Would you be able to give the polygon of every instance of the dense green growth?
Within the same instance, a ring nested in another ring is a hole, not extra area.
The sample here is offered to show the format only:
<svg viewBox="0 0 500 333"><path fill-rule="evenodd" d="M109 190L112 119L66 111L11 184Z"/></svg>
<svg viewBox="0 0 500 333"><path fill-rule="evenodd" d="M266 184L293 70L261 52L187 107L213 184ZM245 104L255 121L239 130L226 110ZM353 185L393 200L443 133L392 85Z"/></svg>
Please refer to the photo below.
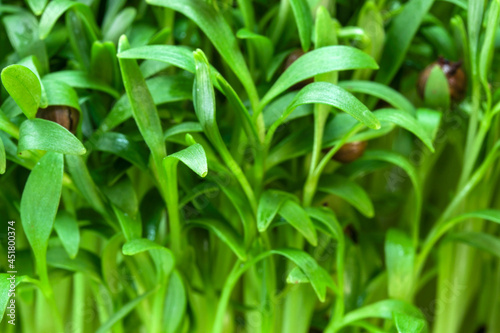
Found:
<svg viewBox="0 0 500 333"><path fill-rule="evenodd" d="M0 290L1 332L78 332L257 333L358 332L445 333L500 332L500 69L499 0L284 0L278 1L256 0L0 0L0 217ZM335 161L347 143L367 141L366 152L348 164ZM9 324L9 275L16 269L16 326ZM451 76L445 67L429 67L421 79L418 74L442 55L439 64L453 67ZM8 241L14 224L16 239L15 262ZM287 58L301 48L303 56L285 66ZM58 122L40 118L40 112L50 112Z"/></svg>

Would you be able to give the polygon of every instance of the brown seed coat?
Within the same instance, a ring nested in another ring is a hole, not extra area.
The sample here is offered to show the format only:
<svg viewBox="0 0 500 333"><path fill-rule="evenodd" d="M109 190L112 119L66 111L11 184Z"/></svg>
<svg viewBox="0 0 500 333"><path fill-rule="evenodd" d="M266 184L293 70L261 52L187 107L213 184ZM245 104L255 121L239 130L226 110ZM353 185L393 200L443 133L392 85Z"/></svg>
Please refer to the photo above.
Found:
<svg viewBox="0 0 500 333"><path fill-rule="evenodd" d="M366 141L358 141L356 142L346 143L334 154L333 159L339 162L344 163L349 163L361 157L366 149L367 143Z"/></svg>
<svg viewBox="0 0 500 333"><path fill-rule="evenodd" d="M75 135L79 120L79 111L74 108L68 106L56 105L51 105L46 108L42 108L38 109L36 116L37 118L44 119L55 122L68 129L72 133Z"/></svg>
<svg viewBox="0 0 500 333"><path fill-rule="evenodd" d="M443 71L448 81L450 96L451 99L456 102L461 101L465 96L467 86L467 81L463 70L461 61L457 62L452 62L440 56L437 61L429 65L420 73L417 85L418 91L420 96L424 99L425 88L428 78L434 66L439 65Z"/></svg>

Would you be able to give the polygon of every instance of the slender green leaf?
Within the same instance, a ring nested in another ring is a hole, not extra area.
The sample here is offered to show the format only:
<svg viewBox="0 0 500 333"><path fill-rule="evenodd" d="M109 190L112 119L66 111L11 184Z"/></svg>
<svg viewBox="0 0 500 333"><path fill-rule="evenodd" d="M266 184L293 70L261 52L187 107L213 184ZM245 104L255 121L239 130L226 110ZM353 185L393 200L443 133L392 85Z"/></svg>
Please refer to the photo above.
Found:
<svg viewBox="0 0 500 333"><path fill-rule="evenodd" d="M165 247L158 244L148 239L143 238L139 238L126 242L123 246L123 254L128 255L136 255L136 254L148 251L153 259L155 263L157 270L158 277L159 281L163 281L171 272L175 265L175 260L173 255L171 251Z"/></svg>
<svg viewBox="0 0 500 333"><path fill-rule="evenodd" d="M443 240L446 241L452 241L464 243L489 253L499 258L500 258L500 239L492 235L482 232L457 232L451 233Z"/></svg>
<svg viewBox="0 0 500 333"><path fill-rule="evenodd" d="M290 284L309 283L309 279L308 278L302 270L298 267L294 267L288 274L286 282Z"/></svg>
<svg viewBox="0 0 500 333"><path fill-rule="evenodd" d="M310 8L308 2L305 0L290 0L290 4L292 8L299 33L302 48L305 52L310 48L312 31L313 25L313 21Z"/></svg>
<svg viewBox="0 0 500 333"><path fill-rule="evenodd" d="M398 109L381 109L374 112L375 116L381 121L384 121L392 123L404 128L414 134L434 153L434 148L432 143L432 139L428 132L424 129L414 117L408 113Z"/></svg>
<svg viewBox="0 0 500 333"><path fill-rule="evenodd" d="M78 100L78 96L73 88L64 82L59 81L47 80L42 80L42 83L45 88L46 93L48 102L48 105L60 105L69 106L81 111L80 106Z"/></svg>
<svg viewBox="0 0 500 333"><path fill-rule="evenodd" d="M210 72L207 59L201 51L195 51L195 61L197 65L196 76L196 94L194 94L194 101L196 114L203 129L206 134L218 149L225 149L225 145L221 137L216 120L216 114L215 95L213 87L210 80Z"/></svg>
<svg viewBox="0 0 500 333"><path fill-rule="evenodd" d="M72 8L76 9L84 16L86 20L91 26L93 30L97 32L99 30L95 22L94 17L89 7L82 3L73 1L65 0L55 0L51 1L45 9L41 17L39 30L40 38L43 39L47 38L50 32L61 15L68 10Z"/></svg>
<svg viewBox="0 0 500 333"><path fill-rule="evenodd" d="M431 16L431 17L437 21L436 24L428 26L422 27L421 30L422 35L429 41L439 54L446 58L446 59L457 60L457 48L452 37L447 28L441 24L437 19Z"/></svg>
<svg viewBox="0 0 500 333"><path fill-rule="evenodd" d="M114 205L112 205L113 211L114 211L119 223L124 236L127 241L128 242L132 241L141 237L142 227L141 222L133 218L127 213L118 208Z"/></svg>
<svg viewBox="0 0 500 333"><path fill-rule="evenodd" d="M288 50L278 54L271 59L266 71L266 81L270 81L273 77L276 72L281 66L285 60L293 51L294 50Z"/></svg>
<svg viewBox="0 0 500 333"><path fill-rule="evenodd" d="M180 46L164 45L147 45L149 46L144 46L126 50L121 50L118 54L118 58L123 59L146 59L160 61L168 63L192 73L195 73L195 65L192 53L188 48Z"/></svg>
<svg viewBox="0 0 500 333"><path fill-rule="evenodd" d="M469 37L470 58L471 62L472 75L476 75L479 67L477 62L479 53L478 51L479 47L479 40L481 32L481 28L482 24L485 7L485 1L482 0L478 1L469 1L469 5L467 11L467 29ZM479 79L478 77L474 77L474 79Z"/></svg>
<svg viewBox="0 0 500 333"><path fill-rule="evenodd" d="M371 128L377 129L381 127L380 123L376 116L363 104L350 93L336 85L325 82L315 82L302 89L295 97L281 117L280 122L290 114L293 109L300 105L316 103L334 106L347 113L368 127Z"/></svg>
<svg viewBox="0 0 500 333"><path fill-rule="evenodd" d="M258 59L264 68L268 65L270 61L273 54L274 46L271 40L267 37L253 32L245 28L238 30L238 31L236 36L241 39L246 39L252 42L256 49L259 56Z"/></svg>
<svg viewBox="0 0 500 333"><path fill-rule="evenodd" d="M217 150L228 167L239 182L249 201L253 209L257 210L257 205L254 193L245 175L230 153L223 140L216 120L216 111L215 94L210 75L210 69L205 54L200 50L196 50L194 54L196 66L196 79L194 89L194 99L193 99L196 115L205 133Z"/></svg>
<svg viewBox="0 0 500 333"><path fill-rule="evenodd" d="M361 93L366 94L377 97L385 101L393 106L398 109L403 110L413 115L417 112L414 107L409 100L397 91L390 87L376 82L370 81L339 81L339 86L343 88L352 93Z"/></svg>
<svg viewBox="0 0 500 333"><path fill-rule="evenodd" d="M302 270L309 280L313 289L321 302L324 302L326 297L326 290L327 286L334 287L334 283L328 272L321 267L310 255L305 252L295 249L277 249L265 252L250 260L246 264L235 266L235 270L233 270L228 278L228 283L224 289L217 311L214 332L222 332L224 313L233 288L240 276L257 263L273 254L284 256L293 262Z"/></svg>
<svg viewBox="0 0 500 333"><path fill-rule="evenodd" d="M214 6L208 3L195 0L180 0L176 1L156 0L147 0L148 4L167 7L179 12L195 22L206 35L242 83L251 99L257 98L257 94L252 77L249 71L244 58L238 47L237 41L230 27L221 12L216 10Z"/></svg>
<svg viewBox="0 0 500 333"><path fill-rule="evenodd" d="M0 322L3 320L5 311L9 305L12 309L13 307L13 313L9 316L10 311L11 310L7 311L7 316L5 317L7 321L14 317L15 319L15 307L11 306L9 301L11 298L11 291L9 290L13 290L16 288L11 288L11 277L14 277L13 281L15 286L16 279L14 274L0 273ZM15 302L14 305L15 306Z"/></svg>
<svg viewBox="0 0 500 333"><path fill-rule="evenodd" d="M222 91L235 110L235 112L241 123L250 141L254 144L258 141L258 137L256 129L248 111L234 90L224 78L218 73L216 73L215 76L218 83Z"/></svg>
<svg viewBox="0 0 500 333"><path fill-rule="evenodd" d="M344 236L343 229L332 210L324 207L307 207L306 210L310 217L318 221L322 227L320 229L325 229L330 236L334 239L338 240L341 247L343 247L344 241Z"/></svg>
<svg viewBox="0 0 500 333"><path fill-rule="evenodd" d="M442 69L438 66L434 66L429 75L425 86L424 95L424 99L427 106L431 108L440 108L444 110L448 109L450 105L450 96L448 80Z"/></svg>
<svg viewBox="0 0 500 333"><path fill-rule="evenodd" d="M153 76L167 69L172 66L172 65L166 62L159 61L153 60L145 60L140 64L140 68L142 73L145 78L148 78Z"/></svg>
<svg viewBox="0 0 500 333"><path fill-rule="evenodd" d="M65 71L60 71L49 74L44 77L44 80L51 80L56 81L63 82L74 88L79 88L96 90L101 91L107 93L115 98L119 98L119 93L111 87L106 84L95 79L91 77L86 73L82 71L74 70L67 70Z"/></svg>
<svg viewBox="0 0 500 333"><path fill-rule="evenodd" d="M388 151L376 150L369 150L360 158L363 160L378 160L387 162L395 165L399 167L405 171L409 177L414 187L417 197L421 197L421 191L420 184L417 173L414 166L404 157L396 153Z"/></svg>
<svg viewBox="0 0 500 333"><path fill-rule="evenodd" d="M415 168L405 157L393 152L380 150L369 150L359 159L363 161L368 160L384 161L392 164L404 170L410 179L414 188L415 195L414 196L415 204L414 213L409 218L409 224L412 228L412 235L414 242L419 236L420 217L422 204L422 191L418 175ZM394 182L398 182L398 179L389 179L389 186L395 186Z"/></svg>
<svg viewBox="0 0 500 333"><path fill-rule="evenodd" d="M277 249L269 251L274 254L278 254L286 257L297 265L307 277L309 280L320 301L324 302L326 295L326 290L327 286L334 286L334 282L325 269L318 265L318 264L308 253L295 249Z"/></svg>
<svg viewBox="0 0 500 333"><path fill-rule="evenodd" d="M149 291L141 295L129 302L125 304L116 312L103 324L96 331L96 333L104 333L108 332L114 325L116 323L126 316L129 313L140 303L149 296L157 290L157 288Z"/></svg>
<svg viewBox="0 0 500 333"><path fill-rule="evenodd" d="M121 35L125 33L129 29L135 18L137 14L137 10L132 7L127 7L118 13L118 14L114 19L103 33L103 40L110 41L116 43Z"/></svg>
<svg viewBox="0 0 500 333"><path fill-rule="evenodd" d="M293 100L297 94L297 90L292 92L288 93L281 96L272 101L263 111L264 120L266 128L268 128L274 123L279 120L283 114L283 110L286 110ZM283 121L285 123L298 118L313 114L313 105L309 104L304 104L294 109Z"/></svg>
<svg viewBox="0 0 500 333"><path fill-rule="evenodd" d="M101 281L100 264L99 256L87 250L80 249L77 255L74 259L71 259L65 249L61 247L50 247L47 253L47 264L52 267L58 268L74 272L80 272L90 277L99 283Z"/></svg>
<svg viewBox="0 0 500 333"><path fill-rule="evenodd" d="M395 312L404 314L411 317L422 319L424 318L420 310L414 306L399 300L383 300L372 304L361 307L346 314L342 320L336 326L337 329L347 326L359 320L369 318L375 318L392 319Z"/></svg>
<svg viewBox="0 0 500 333"><path fill-rule="evenodd" d="M219 186L210 182L204 182L197 185L189 191L188 191L184 197L180 200L179 205L180 208L184 207L186 204L192 201L198 197L203 195L206 194L209 198L214 192L216 193L220 192Z"/></svg>
<svg viewBox="0 0 500 333"><path fill-rule="evenodd" d="M434 141L438 132L442 117L443 113L438 111L428 109L418 108L416 115L417 119L421 127L425 129L432 141Z"/></svg>
<svg viewBox="0 0 500 333"><path fill-rule="evenodd" d="M250 239L253 237L254 229L252 224L256 222L251 208L248 203L242 190L238 187L233 185L237 182L228 171L219 164L211 162L211 169L216 172L216 174L208 177L217 184L220 189L230 201L238 213L243 223L245 239ZM233 186L228 186L229 183Z"/></svg>
<svg viewBox="0 0 500 333"><path fill-rule="evenodd" d="M65 211L60 211L57 215L55 220L54 227L64 248L71 259L74 259L78 253L79 246L80 242L80 233L78 225L76 218L69 213Z"/></svg>
<svg viewBox="0 0 500 333"><path fill-rule="evenodd" d="M192 92L193 80L189 77L182 75L176 76L160 76L152 78L146 81L146 83L156 105L192 99Z"/></svg>
<svg viewBox="0 0 500 333"><path fill-rule="evenodd" d="M323 6L319 6L316 11L316 17L314 31L315 48L325 47L339 44L338 39L338 34L339 26L337 21L332 18L328 9ZM330 73L321 74L315 77L315 81L322 81L337 84L339 73L337 72L328 72ZM316 113L321 118L328 112L329 108L324 106L318 106L316 109Z"/></svg>
<svg viewBox="0 0 500 333"><path fill-rule="evenodd" d="M148 152L144 146L121 133L109 132L105 132L103 133L96 133L90 140L93 148L97 150L111 153L121 157L136 165L141 169L146 170L148 166Z"/></svg>
<svg viewBox="0 0 500 333"><path fill-rule="evenodd" d="M165 131L164 135L164 139L166 140L174 136L181 134L190 133L201 132L204 130L198 122L183 122L181 123L173 126Z"/></svg>
<svg viewBox="0 0 500 333"><path fill-rule="evenodd" d="M62 126L54 122L43 119L28 119L21 124L20 131L20 135L18 147L18 152L21 153L27 150L39 150L52 151L64 154L77 155L82 155L86 153L86 150L82 143L70 132Z"/></svg>
<svg viewBox="0 0 500 333"><path fill-rule="evenodd" d="M332 175L334 176L322 177L319 183L318 190L330 194L336 195L347 201L361 213L367 217L374 217L374 210L372 202L366 192L356 183L348 179L338 175Z"/></svg>
<svg viewBox="0 0 500 333"><path fill-rule="evenodd" d="M423 331L426 325L425 320L399 312L394 312L393 317L398 333L419 333Z"/></svg>
<svg viewBox="0 0 500 333"><path fill-rule="evenodd" d="M339 113L325 125L325 134L324 132L322 147L328 147L333 146L341 141L345 135L347 135L359 124L357 120L353 118L348 114L344 113ZM368 140L380 137L388 133L395 127L393 124L386 121L381 121L381 128L376 130L368 128L357 133L350 137L347 142L362 141Z"/></svg>
<svg viewBox="0 0 500 333"><path fill-rule="evenodd" d="M35 55L31 55L19 61L18 64L26 67L30 69L37 77L40 83L41 87L41 98L39 108L46 108L48 104L47 96L44 85L42 84L42 80L41 75L45 75L45 70L41 63Z"/></svg>
<svg viewBox="0 0 500 333"><path fill-rule="evenodd" d="M1 73L2 84L19 106L28 119L35 118L41 99L41 87L38 77L28 68L21 65L12 65L3 69Z"/></svg>
<svg viewBox="0 0 500 333"><path fill-rule="evenodd" d="M106 216L106 207L103 201L102 196L92 178L82 157L75 155L66 155L65 158L67 165L68 170L76 187L88 203L98 212Z"/></svg>
<svg viewBox="0 0 500 333"><path fill-rule="evenodd" d="M335 71L348 70L362 68L370 68L377 69L378 67L375 61L368 55L352 47L344 46L331 46L320 48L309 52L305 54L292 63L278 79L263 98L261 102L261 106L267 105L270 101L295 84L316 75Z"/></svg>
<svg viewBox="0 0 500 333"><path fill-rule="evenodd" d="M5 149L2 138L0 136L0 174L4 174L6 170L6 158Z"/></svg>
<svg viewBox="0 0 500 333"><path fill-rule="evenodd" d="M386 35L384 48L381 59L380 68L376 76L376 81L387 84L392 80L402 63L410 45L424 17L435 0L412 0L407 2L402 11L396 17L392 19L391 25Z"/></svg>
<svg viewBox="0 0 500 333"><path fill-rule="evenodd" d="M208 171L207 161L204 149L200 144L196 143L182 150L175 153L171 154L164 158L164 164L166 168L173 167L175 168L179 160L187 166L193 171L201 177L205 177L207 175Z"/></svg>
<svg viewBox="0 0 500 333"><path fill-rule="evenodd" d="M139 210L139 199L138 201L136 190L132 181L128 175L123 175L120 179L114 182L110 185L104 185L100 187L102 191L106 196L112 204L113 204L131 217L135 219ZM139 234L141 232L139 227Z"/></svg>
<svg viewBox="0 0 500 333"><path fill-rule="evenodd" d="M17 63L28 67L25 61L26 58L32 56L36 58L40 69L41 69L40 73L43 74L49 70L49 64L47 50L45 43L39 38L39 26L37 18L27 11L19 11L18 14L3 16L2 20L11 45L14 49L21 60Z"/></svg>
<svg viewBox="0 0 500 333"><path fill-rule="evenodd" d="M415 249L411 239L403 232L395 229L391 229L386 233L385 248L385 258L388 275L388 294L392 298L409 301L413 290L413 271L415 256Z"/></svg>
<svg viewBox="0 0 500 333"><path fill-rule="evenodd" d="M63 155L55 152L47 152L39 161L30 174L23 191L20 206L20 213L24 231L30 245L33 250L40 265L45 265L47 247L59 204L62 189L63 171Z"/></svg>
<svg viewBox="0 0 500 333"><path fill-rule="evenodd" d="M291 225L301 233L313 246L317 246L317 234L313 224L305 210L297 203L292 200L286 200L281 206L278 213L281 216Z"/></svg>
<svg viewBox="0 0 500 333"><path fill-rule="evenodd" d="M369 39L370 42L365 44L367 46L362 49L372 56L377 62L379 61L383 50L385 39L384 18L383 13L375 1L366 1L360 11L357 24L363 31ZM363 78L368 78L372 72L372 70L363 70Z"/></svg>
<svg viewBox="0 0 500 333"><path fill-rule="evenodd" d="M192 99L192 80L180 75L178 76L160 76L152 78L146 81L146 84L152 96L153 100L156 105L178 101ZM132 110L127 95L124 95L118 100L102 123L100 129L103 131L107 131L116 127L128 119L132 116Z"/></svg>
<svg viewBox="0 0 500 333"><path fill-rule="evenodd" d="M87 18L80 14L82 13L76 9L67 11L65 15L66 30L68 34L69 44L73 52L74 57L80 68L88 70L91 66L91 53L92 45L99 39L95 33L91 28Z"/></svg>
<svg viewBox="0 0 500 333"><path fill-rule="evenodd" d="M454 4L459 7L465 10L467 10L468 6L468 4L467 0L439 0L441 1L448 2Z"/></svg>
<svg viewBox="0 0 500 333"><path fill-rule="evenodd" d="M491 67L495 45L495 40L497 32L497 28L500 17L500 2L496 0L492 1L490 7L488 11L488 16L486 19L487 24L486 29L485 36L482 47L480 52L479 65L479 75L483 85L488 94L489 90L488 83L488 71Z"/></svg>
<svg viewBox="0 0 500 333"><path fill-rule="evenodd" d="M37 15L40 15L43 11L47 3L47 0L27 0L27 2L32 11Z"/></svg>
<svg viewBox="0 0 500 333"><path fill-rule="evenodd" d="M290 200L295 198L294 196L286 192L279 191L275 190L266 190L261 196L259 203L257 214L257 226L259 231L261 232L265 231L273 220L276 215L285 201Z"/></svg>
<svg viewBox="0 0 500 333"><path fill-rule="evenodd" d="M105 83L107 85L114 86L118 86L119 76L118 62L117 60L115 43L95 41L92 46L91 51L91 61L90 76L99 82Z"/></svg>
<svg viewBox="0 0 500 333"><path fill-rule="evenodd" d="M113 1L106 3L106 11L103 20L102 24L102 28L103 32L107 31L119 12L126 4L126 0L115 0L117 1Z"/></svg>
<svg viewBox="0 0 500 333"><path fill-rule="evenodd" d="M163 133L158 113L152 97L143 78L138 65L135 60L126 59L120 58L119 62L124 84L132 111L135 120L140 131L152 153L154 158L163 158L166 154L166 148L163 139ZM120 38L119 49L120 53L129 48L127 37L123 36Z"/></svg>
<svg viewBox="0 0 500 333"><path fill-rule="evenodd" d="M440 236L450 229L454 226L461 222L465 221L469 219L482 219L494 222L500 224L500 210L485 209L487 210L480 210L467 213L459 215L456 217L449 220L443 222L436 226L433 231L430 232L430 235L434 234L434 231Z"/></svg>
<svg viewBox="0 0 500 333"><path fill-rule="evenodd" d="M192 219L194 220L189 220L185 227L188 228L197 227L207 229L215 233L225 244L229 246L238 257L240 260L245 261L247 257L242 237L228 224L218 220L212 219Z"/></svg>
<svg viewBox="0 0 500 333"><path fill-rule="evenodd" d="M288 274L286 281L287 283L292 284L299 284L299 283L303 284L310 283L310 281L307 275L298 267L294 267ZM327 286L331 288L336 293L338 293L338 289L331 279L328 279L327 284Z"/></svg>
<svg viewBox="0 0 500 333"><path fill-rule="evenodd" d="M166 333L176 333L184 318L187 303L186 290L182 278L179 272L175 271L171 275L169 281L163 314L163 325Z"/></svg>
<svg viewBox="0 0 500 333"><path fill-rule="evenodd" d="M120 291L119 268L119 263L116 256L121 255L121 249L124 241L124 237L122 233L115 233L105 244L102 251L101 257L102 273L104 280L109 288L111 293L115 294Z"/></svg>

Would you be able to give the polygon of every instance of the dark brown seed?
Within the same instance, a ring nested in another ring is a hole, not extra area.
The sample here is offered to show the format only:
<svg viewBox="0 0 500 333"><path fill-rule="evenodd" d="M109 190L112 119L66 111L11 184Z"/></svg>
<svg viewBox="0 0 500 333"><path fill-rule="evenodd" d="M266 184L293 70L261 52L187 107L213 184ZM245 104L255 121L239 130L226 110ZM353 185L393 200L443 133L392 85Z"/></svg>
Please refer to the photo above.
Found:
<svg viewBox="0 0 500 333"><path fill-rule="evenodd" d="M350 224L343 228L343 230L344 234L349 238L356 244L358 243L358 237L357 232L353 225L351 224Z"/></svg>
<svg viewBox="0 0 500 333"><path fill-rule="evenodd" d="M305 54L302 49L298 49L294 51L288 56L288 57L285 62L285 66L284 70L285 70L294 62L303 55ZM289 89L294 90L299 90L305 86L315 81L312 77L303 81L297 83Z"/></svg>
<svg viewBox="0 0 500 333"><path fill-rule="evenodd" d="M55 105L51 105L46 108L42 108L38 109L36 116L38 118L44 119L55 122L59 124L67 129L75 135L79 120L79 112L74 108L67 106Z"/></svg>
<svg viewBox="0 0 500 333"><path fill-rule="evenodd" d="M462 62L452 62L440 56L437 61L431 64L424 69L419 76L417 86L419 94L422 98L424 97L425 87L429 76L434 66L439 65L443 71L447 78L449 86L449 90L451 99L456 102L461 101L465 97L467 82L464 72L462 68Z"/></svg>
<svg viewBox="0 0 500 333"><path fill-rule="evenodd" d="M334 154L333 159L342 163L349 163L361 157L363 154L367 145L367 141L358 141L356 142L346 143Z"/></svg>

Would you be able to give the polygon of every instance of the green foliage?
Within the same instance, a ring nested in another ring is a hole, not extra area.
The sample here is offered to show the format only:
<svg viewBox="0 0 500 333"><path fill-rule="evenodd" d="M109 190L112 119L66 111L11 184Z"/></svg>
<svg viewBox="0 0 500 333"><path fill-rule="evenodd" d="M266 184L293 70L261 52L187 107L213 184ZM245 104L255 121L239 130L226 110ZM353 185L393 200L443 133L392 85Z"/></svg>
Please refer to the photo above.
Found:
<svg viewBox="0 0 500 333"><path fill-rule="evenodd" d="M484 326L488 332L499 332L500 268L500 113L499 0L308 1L100 0L25 0L0 5L0 215L4 217L0 242L0 290L1 332L183 332L305 333L310 332L475 332ZM10 271L16 271L16 327L8 323ZM466 76L440 65L423 71L441 55L459 63ZM73 112L56 114L52 120L37 119L38 110L49 107L71 107ZM467 80L465 99L455 101L454 80ZM78 122L75 131L66 130L58 116ZM350 163L339 162L345 153L353 158ZM15 227L15 257L11 235Z"/></svg>

